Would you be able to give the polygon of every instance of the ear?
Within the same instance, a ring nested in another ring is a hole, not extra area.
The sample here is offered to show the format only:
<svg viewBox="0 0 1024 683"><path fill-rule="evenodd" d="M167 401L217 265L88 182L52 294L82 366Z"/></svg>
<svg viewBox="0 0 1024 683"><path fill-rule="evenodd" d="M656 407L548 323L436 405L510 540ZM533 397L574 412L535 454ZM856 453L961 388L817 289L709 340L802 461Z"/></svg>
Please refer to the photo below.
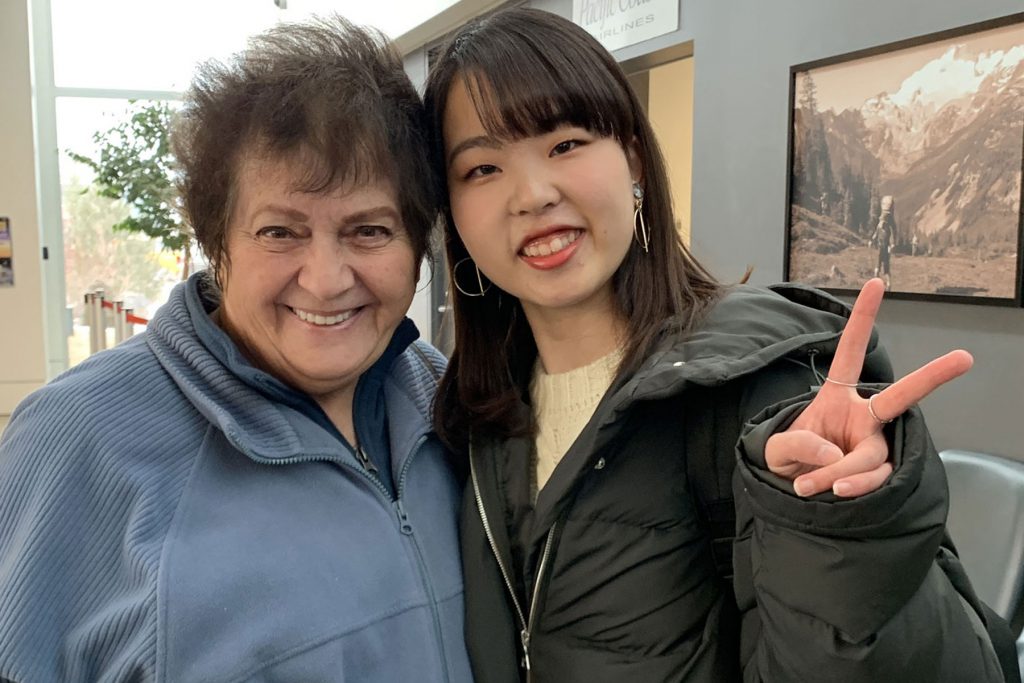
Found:
<svg viewBox="0 0 1024 683"><path fill-rule="evenodd" d="M643 165L636 137L634 137L624 148L632 180L642 185L643 181Z"/></svg>

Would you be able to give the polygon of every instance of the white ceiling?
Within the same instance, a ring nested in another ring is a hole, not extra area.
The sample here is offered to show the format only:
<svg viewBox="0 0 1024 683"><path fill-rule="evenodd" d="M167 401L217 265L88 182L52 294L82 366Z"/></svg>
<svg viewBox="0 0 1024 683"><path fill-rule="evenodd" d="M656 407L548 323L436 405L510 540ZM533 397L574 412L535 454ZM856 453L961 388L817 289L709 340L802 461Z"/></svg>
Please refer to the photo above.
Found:
<svg viewBox="0 0 1024 683"><path fill-rule="evenodd" d="M282 13L284 19L297 20L310 15L337 12L355 23L376 27L394 39L411 30L455 4L456 0L287 0L287 9ZM274 0L262 0L270 5Z"/></svg>

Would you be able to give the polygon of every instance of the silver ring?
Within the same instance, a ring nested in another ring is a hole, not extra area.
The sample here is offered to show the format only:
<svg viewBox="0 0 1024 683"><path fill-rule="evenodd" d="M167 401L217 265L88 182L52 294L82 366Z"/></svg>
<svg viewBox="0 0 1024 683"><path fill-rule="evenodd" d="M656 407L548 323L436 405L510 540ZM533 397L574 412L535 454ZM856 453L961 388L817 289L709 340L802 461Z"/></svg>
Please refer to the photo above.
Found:
<svg viewBox="0 0 1024 683"><path fill-rule="evenodd" d="M825 381L831 383L841 386L853 388L857 388L859 385L859 383L849 383L836 380L826 375Z"/></svg>
<svg viewBox="0 0 1024 683"><path fill-rule="evenodd" d="M867 409L871 417L880 425L884 425L889 423L893 421L893 418L883 420L878 416L873 408L873 401L877 394L873 394L868 398Z"/></svg>

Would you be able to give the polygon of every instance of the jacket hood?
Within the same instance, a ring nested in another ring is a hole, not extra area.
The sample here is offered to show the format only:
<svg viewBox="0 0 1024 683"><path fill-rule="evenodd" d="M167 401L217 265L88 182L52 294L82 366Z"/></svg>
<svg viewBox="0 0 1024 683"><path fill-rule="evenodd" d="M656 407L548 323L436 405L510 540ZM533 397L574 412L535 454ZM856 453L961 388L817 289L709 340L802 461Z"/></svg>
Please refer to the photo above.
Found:
<svg viewBox="0 0 1024 683"><path fill-rule="evenodd" d="M690 385L712 387L749 375L783 359L812 366L822 379L827 374L828 364L848 319L851 308L831 295L803 285L785 283L765 288L742 285L729 288L694 331L684 335L668 333L657 351L631 377L619 378L600 403L586 432L592 427L599 431L617 421L637 401L656 400L678 394ZM873 330L867 349L862 378L888 377L892 371L889 361L879 345L877 331ZM813 365L816 356L823 356L820 366Z"/></svg>
<svg viewBox="0 0 1024 683"><path fill-rule="evenodd" d="M157 359L192 405L225 435L234 446L255 460L269 462L322 459L338 459L342 449L333 433L314 421L300 404L305 400L276 378L252 366L225 332L210 319L208 307L215 302L204 272L199 272L174 288L167 303L159 309L147 327L145 340ZM437 379L408 349L393 362L386 388L389 413L394 408L418 413L418 420L398 419L392 421L392 443L407 443L419 434L429 427L430 404ZM427 356L440 356L437 352L425 344L415 342ZM430 358L436 367L444 361ZM399 386L401 397L392 395Z"/></svg>
<svg viewBox="0 0 1024 683"><path fill-rule="evenodd" d="M765 289L743 285L730 288L695 331L686 336L667 335L661 347L624 386L635 399L657 398L678 392L681 383L691 382L703 386L715 386L749 374L798 351L805 353L833 353L849 316L850 306L821 291L798 284L786 283ZM869 354L877 348L877 333L873 332L867 349Z"/></svg>

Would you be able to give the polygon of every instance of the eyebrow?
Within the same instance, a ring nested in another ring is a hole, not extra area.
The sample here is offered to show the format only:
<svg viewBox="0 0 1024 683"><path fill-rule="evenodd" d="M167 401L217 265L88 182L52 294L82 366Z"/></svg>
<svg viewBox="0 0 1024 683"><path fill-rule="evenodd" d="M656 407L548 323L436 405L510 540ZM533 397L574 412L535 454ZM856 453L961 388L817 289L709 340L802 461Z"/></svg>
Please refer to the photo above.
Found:
<svg viewBox="0 0 1024 683"><path fill-rule="evenodd" d="M469 138L463 140L453 147L448 156L447 162L450 167L456 157L463 152L473 148L482 147L490 149L498 149L503 145L497 138L487 135L482 135Z"/></svg>
<svg viewBox="0 0 1024 683"><path fill-rule="evenodd" d="M383 206L374 207L355 212L344 217L344 223L349 225L384 218L389 218L398 223L402 223L400 214L392 208L387 206Z"/></svg>
<svg viewBox="0 0 1024 683"><path fill-rule="evenodd" d="M348 225L383 218L389 218L401 223L401 217L399 213L390 207L384 205L360 210L343 216L342 224ZM279 214L296 221L309 221L309 216L303 212L291 207L275 204L268 204L257 211L254 215L256 219L266 213Z"/></svg>
<svg viewBox="0 0 1024 683"><path fill-rule="evenodd" d="M308 220L308 216L303 212L288 206L273 204L269 204L259 208L253 215L254 218L258 218L264 214L269 213L278 214L297 221L303 221Z"/></svg>

